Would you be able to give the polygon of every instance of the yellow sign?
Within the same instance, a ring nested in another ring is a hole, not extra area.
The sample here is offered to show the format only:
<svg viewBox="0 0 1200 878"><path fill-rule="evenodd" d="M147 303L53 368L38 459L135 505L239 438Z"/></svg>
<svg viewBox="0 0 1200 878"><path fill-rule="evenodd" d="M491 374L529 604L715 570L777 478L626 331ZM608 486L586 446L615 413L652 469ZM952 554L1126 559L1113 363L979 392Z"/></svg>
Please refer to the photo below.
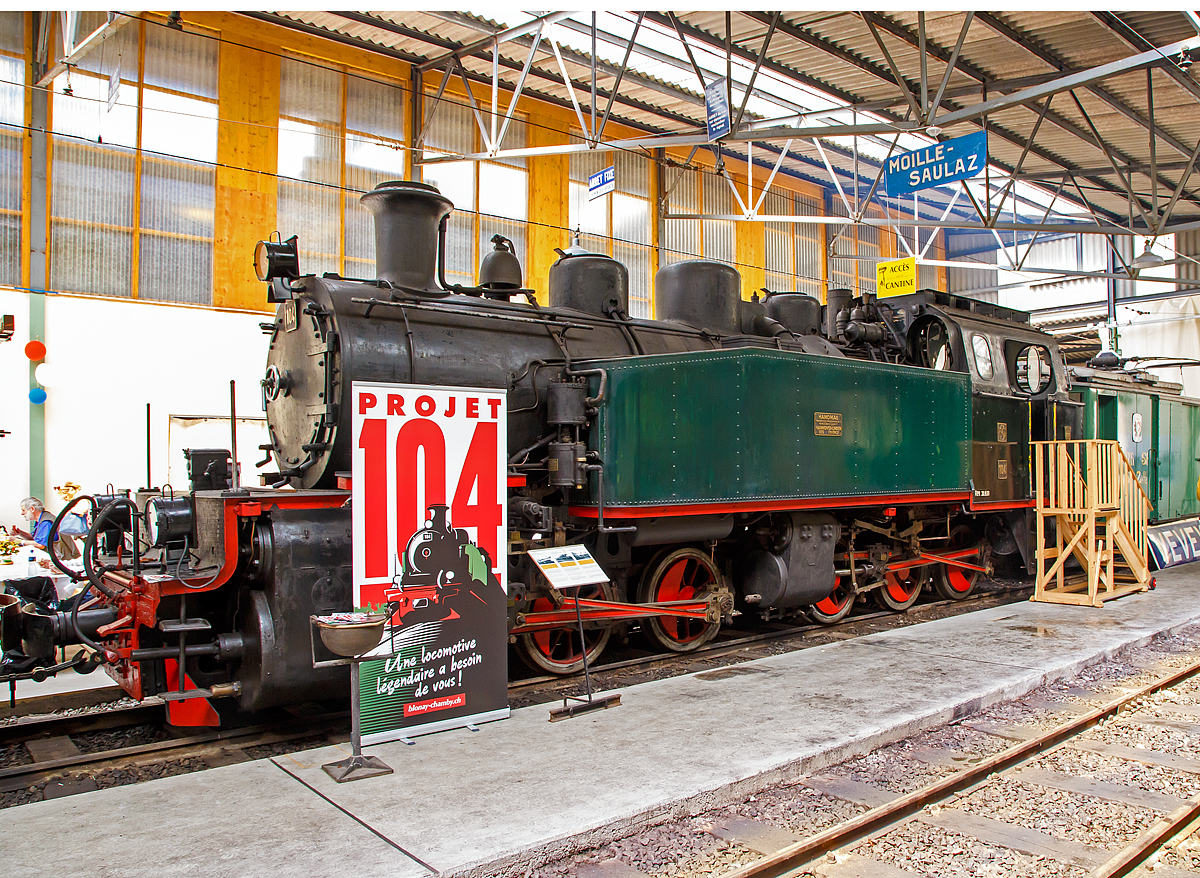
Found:
<svg viewBox="0 0 1200 878"><path fill-rule="evenodd" d="M877 298L885 298L915 293L917 289L916 282L917 275L915 258L908 258L890 262L882 262L877 264Z"/></svg>
<svg viewBox="0 0 1200 878"><path fill-rule="evenodd" d="M841 413L834 413L814 412L814 435L819 436L842 436L842 417Z"/></svg>

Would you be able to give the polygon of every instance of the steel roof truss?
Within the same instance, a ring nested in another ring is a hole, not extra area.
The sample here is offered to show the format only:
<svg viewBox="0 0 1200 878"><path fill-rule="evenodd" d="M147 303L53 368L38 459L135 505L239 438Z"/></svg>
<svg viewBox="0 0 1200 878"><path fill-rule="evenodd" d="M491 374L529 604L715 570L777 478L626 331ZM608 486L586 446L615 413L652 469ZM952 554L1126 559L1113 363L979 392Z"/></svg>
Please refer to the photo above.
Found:
<svg viewBox="0 0 1200 878"><path fill-rule="evenodd" d="M598 130L595 131L595 139L599 140L602 136L611 112L612 106L620 87L621 82L628 67L628 63L640 29L645 13L639 11L632 35L627 45L625 54L621 67L611 91L603 117L599 124Z"/></svg>
<svg viewBox="0 0 1200 878"><path fill-rule="evenodd" d="M916 119L923 122L925 118L922 108L920 107L893 59L874 23L870 18L864 17L863 19L881 51L891 71L896 84L908 103Z"/></svg>
<svg viewBox="0 0 1200 878"><path fill-rule="evenodd" d="M1167 224L1188 181L1193 172L1197 159L1200 155L1200 140L1193 150L1184 172L1181 176L1170 200L1164 210L1162 215L1154 229L1155 236L1161 236L1167 232Z"/></svg>
<svg viewBox="0 0 1200 878"><path fill-rule="evenodd" d="M855 219L854 215L854 211L830 162L821 144L819 139L814 137L811 141L818 151L823 162L851 219Z"/></svg>
<svg viewBox="0 0 1200 878"><path fill-rule="evenodd" d="M940 221L944 221L949 215L957 202L962 190L956 189L952 198L941 215ZM925 258L936 237L939 230L934 227L928 240L922 249L920 255L921 260Z"/></svg>
<svg viewBox="0 0 1200 878"><path fill-rule="evenodd" d="M494 155L496 151L502 144L510 124L519 99L524 89L525 82L541 41L543 28L540 24L534 34L532 42L518 81L514 89L498 136L493 141L492 147L489 151ZM610 107L616 91L614 87L614 93L610 98ZM493 115L493 130L497 124ZM495 96L496 85L493 84L493 95ZM498 69L496 73L498 80Z"/></svg>
<svg viewBox="0 0 1200 878"><path fill-rule="evenodd" d="M927 118L935 116L940 104L952 74L957 67L958 59L969 28L974 18L974 12L968 10L954 49L948 62L941 82L932 104L926 114ZM923 51L922 58L927 55Z"/></svg>
<svg viewBox="0 0 1200 878"><path fill-rule="evenodd" d="M564 84L569 96L582 132L587 140L593 140L593 135L591 129L587 122L576 97L574 85L567 72L557 41L551 33L548 41L554 53Z"/></svg>
<svg viewBox="0 0 1200 878"><path fill-rule="evenodd" d="M959 122L970 121L995 111L1025 104L1043 97L1063 91L1069 91L1120 74L1137 70L1161 60L1163 55L1177 54L1190 42L1179 41L1169 45L1055 79L1049 82L953 111L930 121L943 128Z"/></svg>
<svg viewBox="0 0 1200 878"><path fill-rule="evenodd" d="M998 211L1002 209L1009 193L1013 189L1025 161L1030 151L1039 129L1047 114L1053 99L1053 95L1047 97L1045 104L1041 109L1032 131L1026 140L1025 145L1017 163L1010 175L1010 179L998 195L997 206Z"/></svg>
<svg viewBox="0 0 1200 878"><path fill-rule="evenodd" d="M440 106L445 89L451 75L451 64L447 63L442 73L442 78L438 88L424 119L419 133L413 147L418 150L423 148L425 138L429 130L436 113Z"/></svg>
<svg viewBox="0 0 1200 878"><path fill-rule="evenodd" d="M1018 270L1022 268L1032 252L1034 246L1042 234L1040 230L1033 235L1028 243L1025 252L1024 256L1020 257L1017 266ZM1062 180L1059 184L1050 203L1047 207L1042 218L1043 223L1048 219L1065 185L1066 180ZM1019 244L1014 241L1014 250L1019 251Z"/></svg>
<svg viewBox="0 0 1200 878"><path fill-rule="evenodd" d="M781 13L777 10L773 15L770 25L764 38L762 46L748 83L745 87L744 95L736 117L732 123L731 128L734 132L738 131L749 100L753 92L754 84L758 76L763 61L766 56Z"/></svg>
<svg viewBox="0 0 1200 878"><path fill-rule="evenodd" d="M470 105L472 110L486 150L490 152L493 146L493 142L489 133L488 127L483 118L482 113L475 98L467 76L466 70L462 63L460 58L455 58L454 63L459 73Z"/></svg>
<svg viewBox="0 0 1200 878"><path fill-rule="evenodd" d="M1102 137L1074 91L1072 89L1069 93L1078 111L1084 119L1103 151L1119 180L1126 190L1130 204L1136 206L1146 226L1151 229L1154 225L1149 217L1141 200L1133 190L1131 180L1121 172L1113 156L1113 152L1106 140Z"/></svg>
<svg viewBox="0 0 1200 878"><path fill-rule="evenodd" d="M560 11L541 16L524 23L496 33L485 38L450 51L417 65L417 69L423 73L441 66L453 57L470 55L482 50L491 49L495 52L502 43L510 41L535 31L539 33L545 25L555 23L573 13Z"/></svg>
<svg viewBox="0 0 1200 878"><path fill-rule="evenodd" d="M788 155L793 141L789 139L785 144L777 159L773 168L753 208L753 214L757 214L783 162Z"/></svg>

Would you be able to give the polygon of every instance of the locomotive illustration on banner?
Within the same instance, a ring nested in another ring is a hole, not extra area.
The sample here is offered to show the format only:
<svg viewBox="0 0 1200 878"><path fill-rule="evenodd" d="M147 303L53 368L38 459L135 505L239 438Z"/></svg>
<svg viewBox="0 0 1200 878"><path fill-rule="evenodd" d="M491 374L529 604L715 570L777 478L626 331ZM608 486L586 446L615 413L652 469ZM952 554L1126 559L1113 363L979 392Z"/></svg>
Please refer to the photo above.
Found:
<svg viewBox="0 0 1200 878"><path fill-rule="evenodd" d="M398 631L451 626L475 603L495 607L499 641L539 672L571 675L599 656L614 633L638 631L663 651L695 650L736 620L839 619L863 599L903 611L924 593L960 600L1001 559L1015 568L1032 563L1030 441L1084 436L1084 402L1074 398L1056 339L1031 327L1023 313L934 290L888 299L831 288L826 303L791 290L743 299L740 274L730 265L699 259L664 264L654 280L654 320L629 316L629 272L618 260L571 247L552 265L545 297L525 287L511 243L497 235L473 288L447 283L444 264L450 203L434 186L389 181L361 198L376 221L376 278L301 275L296 240L261 243L255 262L277 312L263 327L270 340L261 392L270 434L259 487L234 486L227 452L193 452L192 491L172 496L153 491L91 498L85 602L21 612L22 646L8 667L18 673L53 673L59 644L83 643L82 670L101 665L134 697L162 696L177 723L218 723L214 705L250 710L335 696L347 690L346 668L324 666L309 617L396 601ZM609 580L569 593L552 588L526 555L531 548L585 546ZM461 442L442 435L452 417L465 428Z"/></svg>

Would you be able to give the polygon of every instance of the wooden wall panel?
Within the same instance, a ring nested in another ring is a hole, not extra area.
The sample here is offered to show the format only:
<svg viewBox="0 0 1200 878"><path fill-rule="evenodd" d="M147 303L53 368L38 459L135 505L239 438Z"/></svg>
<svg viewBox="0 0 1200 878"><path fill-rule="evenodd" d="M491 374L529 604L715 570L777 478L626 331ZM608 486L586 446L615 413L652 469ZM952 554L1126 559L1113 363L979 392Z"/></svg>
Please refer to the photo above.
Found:
<svg viewBox="0 0 1200 878"><path fill-rule="evenodd" d="M214 230L214 307L273 310L267 303L266 285L257 280L253 268L253 252L256 242L267 237L276 227L276 211L280 58L263 47L253 46L243 39L240 46L228 41L221 46L219 69L219 117Z"/></svg>
<svg viewBox="0 0 1200 878"><path fill-rule="evenodd" d="M566 248L570 243L567 227L569 220L569 156L537 156L529 160L529 224L527 242L526 286L536 289L539 301L545 304L548 300L548 274L550 267L558 258L553 248ZM561 119L531 116L527 132L529 146L541 146L564 142L567 137L566 128Z"/></svg>

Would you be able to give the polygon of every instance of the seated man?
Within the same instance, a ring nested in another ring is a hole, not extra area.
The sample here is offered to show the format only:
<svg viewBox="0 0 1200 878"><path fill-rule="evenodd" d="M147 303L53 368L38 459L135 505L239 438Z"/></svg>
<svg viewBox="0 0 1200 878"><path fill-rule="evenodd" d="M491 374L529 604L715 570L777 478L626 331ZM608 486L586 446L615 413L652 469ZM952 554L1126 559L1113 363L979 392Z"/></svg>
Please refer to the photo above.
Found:
<svg viewBox="0 0 1200 878"><path fill-rule="evenodd" d="M71 559L79 556L79 551L71 537L61 534L52 534L54 517L48 513L40 500L35 497L28 497L21 501L22 516L32 525L31 530L27 533L15 526L10 530L21 539L22 545L31 545L46 552L51 541L55 540L55 553L62 559Z"/></svg>

